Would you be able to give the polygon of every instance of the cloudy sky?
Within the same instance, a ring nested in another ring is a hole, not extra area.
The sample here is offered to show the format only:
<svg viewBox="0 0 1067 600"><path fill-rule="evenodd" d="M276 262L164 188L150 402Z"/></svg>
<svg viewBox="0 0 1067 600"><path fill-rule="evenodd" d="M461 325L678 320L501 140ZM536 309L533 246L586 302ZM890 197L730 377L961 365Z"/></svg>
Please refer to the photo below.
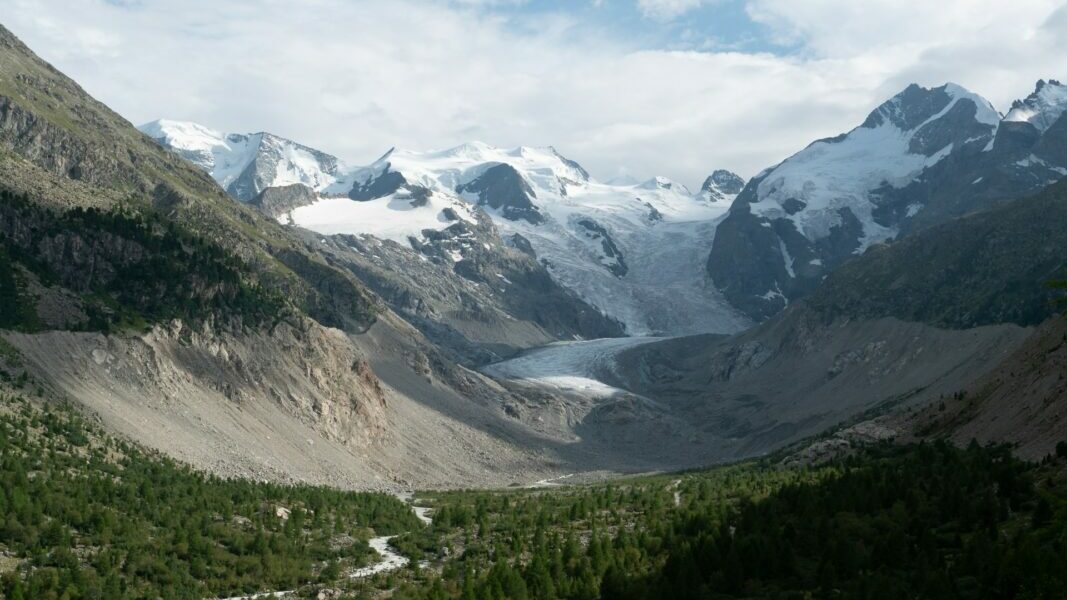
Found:
<svg viewBox="0 0 1067 600"><path fill-rule="evenodd" d="M1030 93L1037 78L1067 78L1067 0L525 0L28 0L2 0L0 20L41 55L136 124L164 117L198 122L226 132L271 131L363 164L393 146L433 150L476 139L500 146L553 145L600 177L663 175L695 186L714 168L728 168L748 177L817 139L851 129L878 103L913 81L931 87L951 80L986 96L1003 112L1013 99Z"/></svg>

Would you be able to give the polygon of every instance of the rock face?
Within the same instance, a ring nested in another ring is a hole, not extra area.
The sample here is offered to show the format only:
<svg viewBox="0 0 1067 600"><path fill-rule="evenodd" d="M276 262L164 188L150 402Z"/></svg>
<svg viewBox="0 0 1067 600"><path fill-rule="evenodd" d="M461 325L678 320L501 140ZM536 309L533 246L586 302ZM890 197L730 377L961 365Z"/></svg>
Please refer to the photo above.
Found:
<svg viewBox="0 0 1067 600"><path fill-rule="evenodd" d="M500 212L503 218L514 221L523 220L533 225L544 223L544 218L532 201L536 196L535 192L513 166L506 164L498 164L489 168L481 175L469 182L456 187L456 191L462 194L466 192L477 194L479 204L488 206Z"/></svg>
<svg viewBox="0 0 1067 600"><path fill-rule="evenodd" d="M368 201L394 194L404 188L409 194L416 193L425 194L425 188L410 189L406 180L402 174L391 170L390 171L387 164L385 170L379 175L362 182L356 182L348 193L348 197L357 201Z"/></svg>
<svg viewBox="0 0 1067 600"><path fill-rule="evenodd" d="M504 243L489 216L479 210L473 222L458 218L444 230L428 230L425 235L403 244L366 235L341 234L327 238L309 233L306 241L328 255L333 263L351 270L391 307L430 339L464 364L475 366L501 359L521 349L562 339L622 336L622 325L601 314L554 281L532 254Z"/></svg>
<svg viewBox="0 0 1067 600"><path fill-rule="evenodd" d="M8 189L29 195L36 203L58 209L76 206L108 209L120 203L132 203L137 207L148 207L206 240L217 244L248 265L261 284L281 292L316 318L330 324L361 323L364 327L375 318L373 303L356 280L337 270L331 276L304 280L274 256L290 249L284 227L231 200L208 175L158 145L129 125L127 121L85 93L76 83L40 59L3 27L0 31L0 138L0 166Z"/></svg>
<svg viewBox="0 0 1067 600"><path fill-rule="evenodd" d="M709 201L716 202L728 201L732 203L733 199L741 192L745 184L744 179L732 172L720 169L713 172L704 182L701 187L701 196Z"/></svg>
<svg viewBox="0 0 1067 600"><path fill-rule="evenodd" d="M584 230L584 235L593 242L600 244L600 261L608 271L617 277L624 278L628 271L625 258L607 230L594 220L587 218L577 219L576 224ZM663 216L652 206L652 220L661 220Z"/></svg>
<svg viewBox="0 0 1067 600"><path fill-rule="evenodd" d="M1044 131L1020 117L1024 109L1002 120L985 100L953 84L929 90L912 85L873 111L861 126L838 137L819 141L749 181L719 228L706 268L716 285L733 304L754 319L764 319L782 309L790 301L813 291L830 271L874 245L1037 190L1067 174L1067 164L1060 153L1064 124L1051 123ZM1059 84L1041 83L1038 92L1019 106L1045 106L1032 111L1046 116L1033 117L1042 124L1052 120L1048 99L1058 98Z"/></svg>
<svg viewBox="0 0 1067 600"><path fill-rule="evenodd" d="M319 198L314 190L302 184L293 184L285 186L269 187L263 190L248 203L269 217L276 218L292 212L294 209L314 203Z"/></svg>

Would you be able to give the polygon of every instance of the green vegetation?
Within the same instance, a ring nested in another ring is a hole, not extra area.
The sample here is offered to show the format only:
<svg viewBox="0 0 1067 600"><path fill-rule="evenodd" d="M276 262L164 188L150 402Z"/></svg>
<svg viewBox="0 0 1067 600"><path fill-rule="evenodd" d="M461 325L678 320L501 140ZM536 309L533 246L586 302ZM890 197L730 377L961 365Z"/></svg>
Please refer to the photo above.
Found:
<svg viewBox="0 0 1067 600"><path fill-rule="evenodd" d="M1046 283L1062 276L1067 264L1067 181L1051 185L1033 196L961 218L907 236L886 245L876 246L835 270L805 301L813 310L827 319L848 316L856 318L896 317L903 320L953 328L963 328L1002 323L1036 325L1056 313L1055 292Z"/></svg>
<svg viewBox="0 0 1067 600"><path fill-rule="evenodd" d="M80 295L87 319L70 327L106 331L115 327L136 327L177 318L195 322L210 318L240 318L242 323L257 324L277 318L285 306L280 297L259 287L247 267L224 249L186 231L172 221L164 220L147 211L115 209L75 208L58 213L35 204L24 197L4 191L0 196L0 327L32 330L37 326L36 311L19 280L18 264L28 270L46 286L60 286Z"/></svg>
<svg viewBox="0 0 1067 600"><path fill-rule="evenodd" d="M436 555L443 565L440 575L401 586L394 598L532 599L769 598L1060 598L1067 587L1067 507L1062 458L1042 468L1017 461L1006 447L957 448L938 443L918 446L880 446L818 469L782 470L755 463L685 475L676 480L662 477L548 492L456 493L434 495L437 516L432 531L406 536L401 543L416 557L421 550L444 548Z"/></svg>
<svg viewBox="0 0 1067 600"><path fill-rule="evenodd" d="M389 496L226 480L207 476L103 435L71 411L4 395L0 407L0 591L8 598L195 598L297 588L304 597L329 587L347 598L373 598L385 593L398 600L595 599L858 598L1061 599L1067 578L1067 442L1039 466L1018 461L1002 446L957 448L945 443L875 446L821 466L784 468L770 459L690 473L624 479L606 483L537 489L427 492L418 501L433 506L433 525L422 527L405 504ZM345 574L373 559L365 540L374 535L399 534L392 544L412 561L408 567L352 581Z"/></svg>
<svg viewBox="0 0 1067 600"><path fill-rule="evenodd" d="M0 245L0 329L8 329L18 327L34 327L37 321L32 302L27 299L22 291L25 287L20 282L16 266L10 258L4 248Z"/></svg>
<svg viewBox="0 0 1067 600"><path fill-rule="evenodd" d="M94 598L199 598L275 589L292 589L321 579L334 580L339 574L371 560L367 537L416 529L420 526L408 507L390 495L366 493L351 493L310 486L286 486L220 479L202 474L99 433L70 409L40 405L7 394L0 396L0 545L17 560L1 562L0 595L9 599ZM278 515L279 506L291 511L287 518Z"/></svg>

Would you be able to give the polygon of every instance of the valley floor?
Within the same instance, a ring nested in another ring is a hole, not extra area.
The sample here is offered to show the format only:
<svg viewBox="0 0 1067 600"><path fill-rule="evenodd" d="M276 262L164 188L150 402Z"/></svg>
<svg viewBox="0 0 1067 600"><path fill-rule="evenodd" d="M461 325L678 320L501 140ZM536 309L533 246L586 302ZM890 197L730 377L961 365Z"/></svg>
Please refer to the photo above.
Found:
<svg viewBox="0 0 1067 600"><path fill-rule="evenodd" d="M573 484L570 476L546 480L536 487L505 490L427 491L402 497L211 478L109 436L68 409L26 399L18 391L0 396L0 543L4 544L0 594L13 599L288 597L417 600L475 599L580 600L599 598L620 600L839 597L896 598L1055 598L1067 585L1067 551L1062 542L1067 526L1067 443L1041 464L1021 462L1004 446L957 448L943 442L914 445L871 444L820 463L790 466L785 453L764 459L686 473L621 478L596 484Z"/></svg>

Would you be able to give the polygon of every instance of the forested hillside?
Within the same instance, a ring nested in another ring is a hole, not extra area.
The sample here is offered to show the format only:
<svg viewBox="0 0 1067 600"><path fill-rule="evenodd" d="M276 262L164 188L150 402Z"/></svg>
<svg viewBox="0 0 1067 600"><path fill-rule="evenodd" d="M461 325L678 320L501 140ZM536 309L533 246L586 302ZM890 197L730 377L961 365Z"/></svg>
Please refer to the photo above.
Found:
<svg viewBox="0 0 1067 600"><path fill-rule="evenodd" d="M91 598L204 598L273 589L291 589L312 583L336 581L342 573L376 559L366 544L372 533L380 535L415 529L421 525L404 503L385 494L343 492L322 487L284 486L206 476L162 456L105 435L69 408L42 405L17 393L0 393L0 458L0 591L8 599Z"/></svg>
<svg viewBox="0 0 1067 600"><path fill-rule="evenodd" d="M1058 598L1067 584L1067 504L1064 500L1067 444L1061 445L1061 457L1041 466L1019 462L1006 447L956 448L941 442L907 447L881 446L818 468L790 470L763 463L717 469L704 473L625 481L609 485L557 491L436 495L439 515L431 534L423 534L422 547L431 546L430 535L451 549L440 580L403 589L402 598L673 598Z"/></svg>
<svg viewBox="0 0 1067 600"><path fill-rule="evenodd" d="M257 325L281 315L285 307L282 298L260 287L251 268L219 246L189 232L173 221L164 220L148 208L136 207L50 209L11 192L0 191L0 290L0 327L28 331L44 328L83 329L107 332L114 327L130 327L165 322L171 319Z"/></svg>

